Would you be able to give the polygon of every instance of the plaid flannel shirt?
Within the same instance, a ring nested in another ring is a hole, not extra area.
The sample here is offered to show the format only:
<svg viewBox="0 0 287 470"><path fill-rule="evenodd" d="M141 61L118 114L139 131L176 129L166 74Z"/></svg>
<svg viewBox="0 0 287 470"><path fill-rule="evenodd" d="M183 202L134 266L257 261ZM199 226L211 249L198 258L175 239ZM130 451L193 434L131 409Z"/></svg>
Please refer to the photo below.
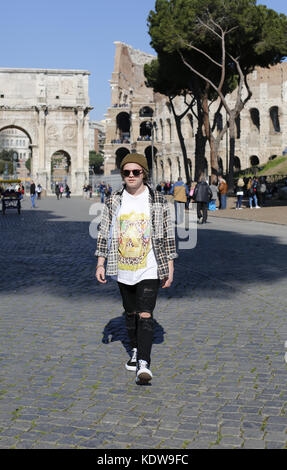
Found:
<svg viewBox="0 0 287 470"><path fill-rule="evenodd" d="M168 261L177 258L174 231L171 221L170 212L166 198L158 192L154 192L148 185L149 193L149 200L151 219L151 232L152 244L158 267L158 271L159 279L167 278L169 274ZM116 218L120 208L122 200L123 189L113 194L106 199L102 216L97 242L97 248L94 256L107 258L106 274L110 276L114 276L118 274L118 238Z"/></svg>

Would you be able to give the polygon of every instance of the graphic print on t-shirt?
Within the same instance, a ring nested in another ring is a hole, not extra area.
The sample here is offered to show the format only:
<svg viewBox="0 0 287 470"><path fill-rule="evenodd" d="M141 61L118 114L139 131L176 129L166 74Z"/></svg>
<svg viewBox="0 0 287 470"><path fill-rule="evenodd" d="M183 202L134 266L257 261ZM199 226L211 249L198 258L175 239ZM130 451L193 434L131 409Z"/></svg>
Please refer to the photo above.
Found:
<svg viewBox="0 0 287 470"><path fill-rule="evenodd" d="M150 230L149 217L144 213L137 213L133 211L128 214L121 214L119 218L119 269L126 270L131 270L133 271L147 267L147 256L150 250Z"/></svg>

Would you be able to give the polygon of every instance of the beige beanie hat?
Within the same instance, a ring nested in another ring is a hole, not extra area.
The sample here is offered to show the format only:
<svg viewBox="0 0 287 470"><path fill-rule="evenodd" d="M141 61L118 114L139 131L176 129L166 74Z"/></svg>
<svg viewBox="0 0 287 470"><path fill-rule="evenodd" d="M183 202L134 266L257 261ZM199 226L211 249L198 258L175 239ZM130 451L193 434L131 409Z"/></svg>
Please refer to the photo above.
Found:
<svg viewBox="0 0 287 470"><path fill-rule="evenodd" d="M148 171L149 171L148 164L146 157L143 155L135 153L130 153L132 154L127 154L123 159L120 165L120 169L122 170L125 164L130 163L136 163L141 166Z"/></svg>

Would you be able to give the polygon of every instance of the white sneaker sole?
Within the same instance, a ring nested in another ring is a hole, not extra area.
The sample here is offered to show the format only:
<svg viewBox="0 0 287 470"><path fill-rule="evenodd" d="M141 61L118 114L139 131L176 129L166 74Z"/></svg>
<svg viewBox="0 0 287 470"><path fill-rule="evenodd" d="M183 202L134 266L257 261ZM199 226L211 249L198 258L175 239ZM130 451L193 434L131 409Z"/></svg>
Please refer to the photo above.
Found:
<svg viewBox="0 0 287 470"><path fill-rule="evenodd" d="M125 368L129 371L131 371L135 372L136 370L136 366L131 366L127 364L125 364Z"/></svg>

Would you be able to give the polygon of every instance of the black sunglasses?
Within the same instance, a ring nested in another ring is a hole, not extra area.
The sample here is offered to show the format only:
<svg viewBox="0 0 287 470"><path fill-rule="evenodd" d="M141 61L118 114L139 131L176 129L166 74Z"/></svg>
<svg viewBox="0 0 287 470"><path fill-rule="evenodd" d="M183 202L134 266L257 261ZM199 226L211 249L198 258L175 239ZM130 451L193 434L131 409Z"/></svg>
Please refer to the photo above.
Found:
<svg viewBox="0 0 287 470"><path fill-rule="evenodd" d="M138 177L142 172L142 170L136 169L132 170L124 170L123 173L124 177L128 177L132 172L133 176Z"/></svg>

